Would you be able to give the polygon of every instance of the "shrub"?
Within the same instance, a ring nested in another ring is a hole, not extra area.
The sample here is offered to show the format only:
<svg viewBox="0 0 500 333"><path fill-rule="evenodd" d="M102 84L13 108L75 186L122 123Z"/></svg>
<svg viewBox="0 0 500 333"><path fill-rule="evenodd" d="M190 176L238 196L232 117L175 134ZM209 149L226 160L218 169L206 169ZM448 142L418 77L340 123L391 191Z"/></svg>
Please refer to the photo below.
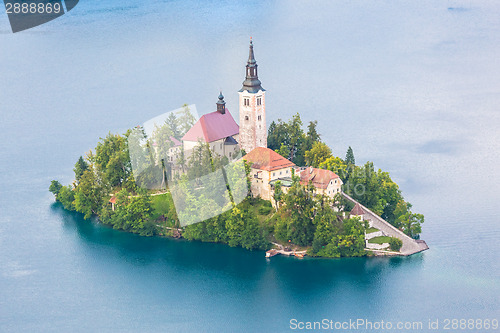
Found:
<svg viewBox="0 0 500 333"><path fill-rule="evenodd" d="M401 240L400 239L395 237L391 237L389 241L389 243L391 250L399 252L403 244Z"/></svg>
<svg viewBox="0 0 500 333"><path fill-rule="evenodd" d="M258 210L259 214L262 215L267 215L271 212L272 208L272 205L271 207L265 206L261 206Z"/></svg>

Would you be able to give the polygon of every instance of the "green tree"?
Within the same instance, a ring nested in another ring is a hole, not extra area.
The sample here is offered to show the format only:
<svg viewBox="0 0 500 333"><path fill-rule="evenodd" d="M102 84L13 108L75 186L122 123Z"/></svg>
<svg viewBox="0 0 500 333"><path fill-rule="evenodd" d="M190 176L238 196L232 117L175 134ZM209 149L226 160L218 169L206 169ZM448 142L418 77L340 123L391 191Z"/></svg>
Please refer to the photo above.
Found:
<svg viewBox="0 0 500 333"><path fill-rule="evenodd" d="M267 248L268 244L263 234L263 230L260 226L256 216L247 213L245 215L245 228L242 233L241 238L241 246L249 250L257 249L261 249L263 250Z"/></svg>
<svg viewBox="0 0 500 333"><path fill-rule="evenodd" d="M288 124L284 122L279 118L276 123L274 120L270 125L268 131L268 148L272 149L272 150L276 151L280 149L282 145L288 146L290 142L290 134L288 130ZM282 156L288 157L287 153L286 155L282 155Z"/></svg>
<svg viewBox="0 0 500 333"><path fill-rule="evenodd" d="M283 143L282 142L281 146L276 152L280 155L286 158L289 158L289 147Z"/></svg>
<svg viewBox="0 0 500 333"><path fill-rule="evenodd" d="M324 162L328 159L332 157L332 153L330 148L325 144L321 142L315 142L310 150L305 152L305 157L306 165L311 166L316 168L320 166L320 164Z"/></svg>
<svg viewBox="0 0 500 333"><path fill-rule="evenodd" d="M366 254L365 249L365 236L366 224L360 221L358 217L354 217L343 221L341 235L337 236L336 243L341 257L362 256Z"/></svg>
<svg viewBox="0 0 500 333"><path fill-rule="evenodd" d="M333 238L337 231L334 228L334 224L336 221L336 215L333 211L329 205L323 205L322 209L317 212L314 221L315 226L316 224L316 229L314 235L312 246L313 253L317 253L329 243L331 242Z"/></svg>
<svg viewBox="0 0 500 333"><path fill-rule="evenodd" d="M112 186L121 186L123 182L127 179L131 170L130 161L126 138L119 135L114 135L110 133L99 142L95 150L94 162L95 160L95 168L98 173L102 175L102 181Z"/></svg>
<svg viewBox="0 0 500 333"><path fill-rule="evenodd" d="M275 201L276 205L276 207L278 210L283 201L284 195L284 191L283 193L281 181L277 180L274 186L274 190L273 197Z"/></svg>
<svg viewBox="0 0 500 333"><path fill-rule="evenodd" d="M306 148L305 146L306 151L311 149L312 148L314 143L316 142L320 142L320 135L317 131L317 121L315 120L309 122L307 134L306 139Z"/></svg>
<svg viewBox="0 0 500 333"><path fill-rule="evenodd" d="M290 160L299 166L303 166L305 162L304 154L307 149L306 141L306 137L303 131L302 126L303 124L299 114L297 113L287 122L285 122L280 119L276 122L272 122L268 131L268 147L274 150L284 157Z"/></svg>
<svg viewBox="0 0 500 333"><path fill-rule="evenodd" d="M113 212L107 207L103 209L100 215L101 219L104 223L112 225L114 229L119 229L130 232L139 234L143 236L152 236L158 233L157 227L155 222L152 217L153 209L151 197L143 190L139 195L134 196L125 189L121 189L116 195L116 210Z"/></svg>
<svg viewBox="0 0 500 333"><path fill-rule="evenodd" d="M82 156L80 156L74 167L75 178L77 182L79 182L82 175L83 175L84 171L88 169L88 165L86 161L84 160Z"/></svg>
<svg viewBox="0 0 500 333"><path fill-rule="evenodd" d="M104 199L105 191L104 187L94 171L92 165L90 165L88 170L84 172L75 191L75 210L84 214L84 219L89 219L94 214L98 214L102 206Z"/></svg>
<svg viewBox="0 0 500 333"><path fill-rule="evenodd" d="M75 210L75 192L72 188L71 185L67 185L62 187L56 197L56 200L60 202L66 210L70 210L71 211Z"/></svg>
<svg viewBox="0 0 500 333"><path fill-rule="evenodd" d="M168 151L173 145L171 138L174 135L166 121L162 126L155 126L152 136L152 138L155 143L155 164L160 164L162 160L164 161L168 161Z"/></svg>
<svg viewBox="0 0 500 333"><path fill-rule="evenodd" d="M305 158L304 156L306 147L302 146L305 141L305 137L304 133L302 129L302 121L300 117L299 112L293 116L291 121L289 123L288 128L290 140L289 149L290 151L288 159L300 166L303 166L305 162Z"/></svg>
<svg viewBox="0 0 500 333"><path fill-rule="evenodd" d="M399 252L403 244L403 243L400 239L395 237L391 237L389 241L389 243L391 250L398 252Z"/></svg>
<svg viewBox="0 0 500 333"><path fill-rule="evenodd" d="M355 160L352 148L349 146L347 151L346 154L345 163L348 165L355 165Z"/></svg>
<svg viewBox="0 0 500 333"><path fill-rule="evenodd" d="M49 187L49 191L55 195L57 197L60 191L63 186L57 180L53 180L52 179L51 184Z"/></svg>
<svg viewBox="0 0 500 333"><path fill-rule="evenodd" d="M424 215L409 212L404 215L400 216L397 223L401 225L401 228L405 234L413 238L419 238L419 236L422 231L421 226L424 222Z"/></svg>
<svg viewBox="0 0 500 333"><path fill-rule="evenodd" d="M228 241L228 245L232 247L238 246L242 244L242 235L245 229L245 224L243 216L243 211L237 207L232 209L232 210L226 221L226 226Z"/></svg>
<svg viewBox="0 0 500 333"><path fill-rule="evenodd" d="M181 137L185 135L192 127L196 122L196 119L192 113L188 105L184 104L182 107L182 109L178 118L178 122L177 124L180 131L179 136Z"/></svg>
<svg viewBox="0 0 500 333"><path fill-rule="evenodd" d="M329 170L337 174L341 179L344 183L348 180L346 178L347 172L347 166L344 161L340 158L338 157L331 156L319 164L319 168Z"/></svg>
<svg viewBox="0 0 500 333"><path fill-rule="evenodd" d="M206 231L207 235L211 242L222 243L227 243L228 240L226 226L226 220L227 212L217 216L210 219L206 222Z"/></svg>
<svg viewBox="0 0 500 333"><path fill-rule="evenodd" d="M181 130L179 127L179 121L176 116L174 112L170 112L165 122L169 129L172 134L173 137L179 140L181 140L182 136L181 134Z"/></svg>
<svg viewBox="0 0 500 333"><path fill-rule="evenodd" d="M294 177L293 183L285 197L285 202L286 208L290 217L287 226L287 239L291 240L292 243L304 246L310 245L314 237L315 228L313 223L314 205L315 205L313 193L314 188L310 185L306 186L302 186L296 177Z"/></svg>

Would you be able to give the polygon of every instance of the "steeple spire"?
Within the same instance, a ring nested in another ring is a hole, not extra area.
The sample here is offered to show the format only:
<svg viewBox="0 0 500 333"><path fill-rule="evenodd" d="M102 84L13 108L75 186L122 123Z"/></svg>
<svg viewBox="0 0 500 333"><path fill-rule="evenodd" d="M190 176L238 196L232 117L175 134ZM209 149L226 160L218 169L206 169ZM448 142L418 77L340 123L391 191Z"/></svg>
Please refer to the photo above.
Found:
<svg viewBox="0 0 500 333"><path fill-rule="evenodd" d="M251 36L250 38L249 54L249 58L247 62L248 65L255 65L256 63L256 61L254 57L253 45L253 41Z"/></svg>
<svg viewBox="0 0 500 333"><path fill-rule="evenodd" d="M225 104L226 104L224 100L224 96L223 96L221 91L220 90L220 95L218 96L218 100L216 104L217 104L217 111L221 113L221 114L225 114Z"/></svg>
<svg viewBox="0 0 500 333"><path fill-rule="evenodd" d="M246 90L252 93L256 93L260 90L264 91L258 78L256 61L254 56L253 43L252 38L250 38L249 52L249 56L246 67L246 77L241 90L239 91L241 92Z"/></svg>

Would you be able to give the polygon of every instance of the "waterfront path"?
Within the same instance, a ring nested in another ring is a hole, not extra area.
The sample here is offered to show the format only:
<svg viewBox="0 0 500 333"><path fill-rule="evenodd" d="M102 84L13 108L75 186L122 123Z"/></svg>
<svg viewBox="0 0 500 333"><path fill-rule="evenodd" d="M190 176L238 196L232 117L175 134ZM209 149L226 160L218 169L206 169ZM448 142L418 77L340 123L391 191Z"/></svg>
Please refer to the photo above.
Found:
<svg viewBox="0 0 500 333"><path fill-rule="evenodd" d="M362 208L364 213L363 218L369 221L370 225L371 226L380 230L389 236L398 238L403 241L403 245L400 250L400 254L406 256L421 252L428 249L427 244L422 240L415 240L402 232L364 206L360 204ZM352 198L348 195L342 192L342 195L348 200L354 203L359 203Z"/></svg>
<svg viewBox="0 0 500 333"><path fill-rule="evenodd" d="M304 255L308 252L306 250L300 251L295 251L293 250L289 251L285 251L283 245L274 242L270 242L274 245L278 247L276 250L278 254L281 254L289 256L293 256L297 254L300 255Z"/></svg>

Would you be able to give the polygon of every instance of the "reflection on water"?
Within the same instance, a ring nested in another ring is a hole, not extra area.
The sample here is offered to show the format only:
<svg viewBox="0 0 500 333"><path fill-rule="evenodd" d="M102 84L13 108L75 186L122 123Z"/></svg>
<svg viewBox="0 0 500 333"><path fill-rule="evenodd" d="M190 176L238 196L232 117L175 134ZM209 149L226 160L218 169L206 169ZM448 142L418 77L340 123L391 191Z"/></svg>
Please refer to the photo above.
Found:
<svg viewBox="0 0 500 333"><path fill-rule="evenodd" d="M405 258L342 258L338 259L310 258L299 259L292 257L278 256L271 259L265 259L263 251L249 251L239 248L232 248L222 244L205 243L159 237L144 237L112 229L97 222L84 220L81 214L64 210L60 204L54 203L51 207L52 212L62 218L64 230L77 234L83 251L94 252L95 260L108 260L130 262L143 266L158 265L166 269L180 270L185 272L196 271L209 271L225 275L229 278L260 280L271 278L279 280L282 287L309 293L320 293L326 289L333 290L345 283L351 283L361 290L375 288L382 284L387 274L405 266L417 267L423 260L423 254ZM114 251L104 251L111 247Z"/></svg>

